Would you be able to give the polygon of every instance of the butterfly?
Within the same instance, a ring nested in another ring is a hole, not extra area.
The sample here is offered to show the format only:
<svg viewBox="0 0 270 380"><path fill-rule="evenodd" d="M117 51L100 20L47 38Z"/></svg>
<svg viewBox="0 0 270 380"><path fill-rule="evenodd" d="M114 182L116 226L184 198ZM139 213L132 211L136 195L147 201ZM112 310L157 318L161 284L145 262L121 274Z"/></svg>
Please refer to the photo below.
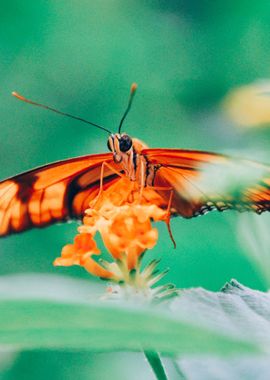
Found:
<svg viewBox="0 0 270 380"><path fill-rule="evenodd" d="M171 214L189 218L204 214L212 210L223 211L227 209L234 209L240 211L253 211L259 214L270 209L270 167L253 161L234 159L225 155L202 151L181 149L150 149L140 140L121 132L122 125L130 109L137 85L132 84L128 105L119 125L118 133L114 133L99 125L27 99L14 92L14 96L26 102L81 121L92 125L109 133L107 144L110 152L73 158L49 164L12 177L0 182L0 237L24 231L34 227L40 228L58 222L62 222L72 219L81 219L90 202L97 197L101 189L113 189L113 185L126 178L139 184L140 188L148 188L148 199L154 201L157 194L163 198L163 206L168 208Z"/></svg>

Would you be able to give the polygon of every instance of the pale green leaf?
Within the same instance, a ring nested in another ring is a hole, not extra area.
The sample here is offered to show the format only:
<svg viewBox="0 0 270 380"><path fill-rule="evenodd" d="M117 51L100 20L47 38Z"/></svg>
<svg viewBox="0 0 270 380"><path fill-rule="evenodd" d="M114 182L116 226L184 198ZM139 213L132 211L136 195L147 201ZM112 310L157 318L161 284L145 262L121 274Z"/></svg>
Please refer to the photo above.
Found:
<svg viewBox="0 0 270 380"><path fill-rule="evenodd" d="M155 350L168 355L211 353L226 355L227 354L265 352L270 341L270 323L267 317L270 306L269 295L242 287L235 282L218 293L209 292L202 289L185 290L170 303L158 307L137 304L133 301L119 302L99 300L100 290L90 282L44 275L36 276L24 276L6 276L0 280L0 344L4 347L21 349L38 348L85 349L95 351L132 350L130 351Z"/></svg>

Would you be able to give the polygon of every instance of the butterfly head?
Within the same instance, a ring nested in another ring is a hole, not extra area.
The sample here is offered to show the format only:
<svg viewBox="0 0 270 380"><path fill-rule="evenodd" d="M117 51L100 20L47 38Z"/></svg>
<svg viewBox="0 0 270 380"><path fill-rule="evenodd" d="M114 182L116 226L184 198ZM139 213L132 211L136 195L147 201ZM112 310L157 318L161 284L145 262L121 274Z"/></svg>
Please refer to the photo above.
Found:
<svg viewBox="0 0 270 380"><path fill-rule="evenodd" d="M115 134L111 134L108 139L107 144L109 150L113 153L114 160L117 164L123 161L123 159L135 154L140 154L142 150L148 148L148 147L145 143L140 140L136 138L132 138L128 135L126 133L122 133L122 134L117 133Z"/></svg>
<svg viewBox="0 0 270 380"><path fill-rule="evenodd" d="M125 133L121 134L117 133L115 134L111 134L108 139L107 143L108 149L112 152L113 152L115 162L120 163L122 160L124 155L128 155L131 150L132 150L133 146L133 142L130 136L129 136Z"/></svg>

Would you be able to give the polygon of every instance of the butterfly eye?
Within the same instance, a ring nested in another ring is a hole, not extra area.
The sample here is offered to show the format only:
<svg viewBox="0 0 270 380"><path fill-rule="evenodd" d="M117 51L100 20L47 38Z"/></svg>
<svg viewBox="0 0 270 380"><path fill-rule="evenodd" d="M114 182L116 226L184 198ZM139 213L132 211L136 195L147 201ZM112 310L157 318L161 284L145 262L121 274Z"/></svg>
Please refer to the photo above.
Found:
<svg viewBox="0 0 270 380"><path fill-rule="evenodd" d="M112 150L109 140L107 140L107 146L109 151L113 151Z"/></svg>
<svg viewBox="0 0 270 380"><path fill-rule="evenodd" d="M132 146L132 140L128 135L124 135L122 136L121 137L119 143L120 150L123 152L127 152Z"/></svg>

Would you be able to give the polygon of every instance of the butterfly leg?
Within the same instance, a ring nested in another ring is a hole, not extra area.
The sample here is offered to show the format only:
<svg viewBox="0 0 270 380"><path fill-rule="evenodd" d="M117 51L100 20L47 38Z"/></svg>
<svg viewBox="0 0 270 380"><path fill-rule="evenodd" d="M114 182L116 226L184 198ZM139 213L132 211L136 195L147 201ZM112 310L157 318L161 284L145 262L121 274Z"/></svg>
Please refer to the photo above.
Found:
<svg viewBox="0 0 270 380"><path fill-rule="evenodd" d="M168 192L170 193L167 208L166 224L168 229L169 234L175 249L176 247L176 243L173 236L170 224L171 214L171 209L173 197L173 191L174 191L172 187L163 187L151 186L147 186L147 187L156 191L161 191Z"/></svg>
<svg viewBox="0 0 270 380"><path fill-rule="evenodd" d="M101 166L100 177L100 184L99 191L96 197L93 206L92 204L92 208L96 208L95 207L99 200L102 194L103 190L104 173L105 169L106 168L110 169L112 172L116 174L122 178L126 177L125 176L124 174L116 170L116 169L106 162L103 162Z"/></svg>

